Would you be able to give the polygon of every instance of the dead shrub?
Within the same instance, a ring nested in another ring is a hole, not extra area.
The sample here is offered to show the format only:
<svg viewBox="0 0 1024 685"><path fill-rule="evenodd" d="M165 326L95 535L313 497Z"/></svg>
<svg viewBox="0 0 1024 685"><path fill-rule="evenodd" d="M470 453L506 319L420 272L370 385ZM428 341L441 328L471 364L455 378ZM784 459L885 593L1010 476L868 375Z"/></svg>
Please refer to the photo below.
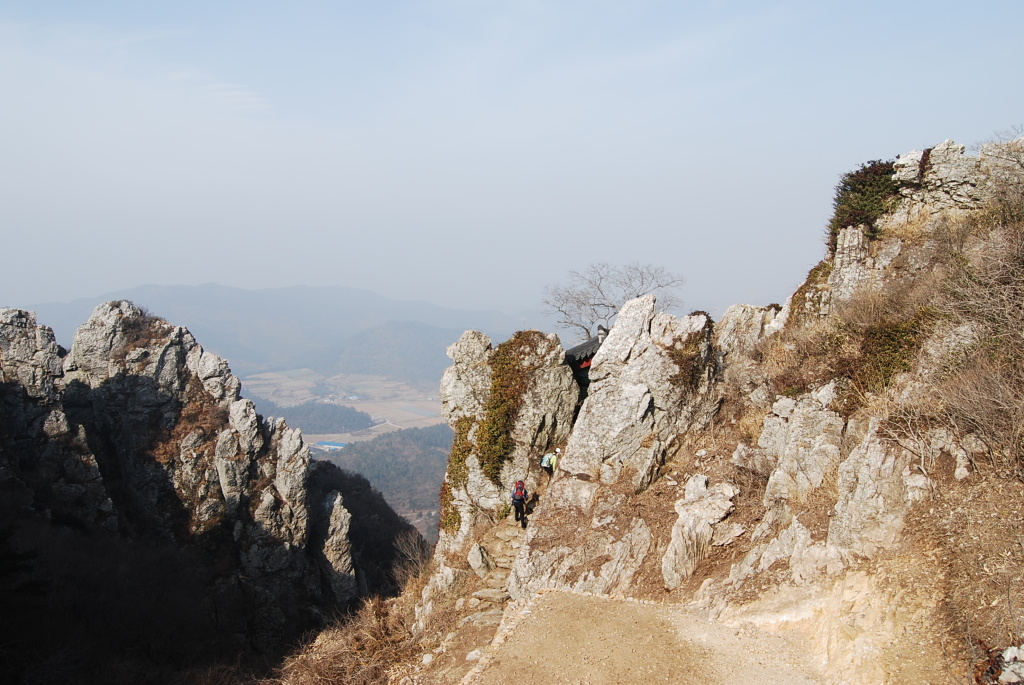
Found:
<svg viewBox="0 0 1024 685"><path fill-rule="evenodd" d="M1020 470L1024 447L1024 370L1020 364L1005 364L983 354L967 361L938 385L938 396L943 406L946 419L962 434L973 433L993 448L994 459L1002 466Z"/></svg>
<svg viewBox="0 0 1024 685"><path fill-rule="evenodd" d="M388 603L377 597L367 600L357 612L342 623L322 632L299 653L286 659L278 678L266 682L284 685L368 685L387 681L389 670L412 656L415 650L408 627L397 612L390 610Z"/></svg>
<svg viewBox="0 0 1024 685"><path fill-rule="evenodd" d="M1019 469L1024 453L1024 222L994 228L967 246L964 253L950 266L939 311L955 325L972 331L976 343L966 349L953 352L947 360L947 371L937 388L948 421L960 431L976 433L990 445L998 456Z"/></svg>
<svg viewBox="0 0 1024 685"><path fill-rule="evenodd" d="M1021 326L1024 321L1024 222L993 229L972 247L967 248L955 261L945 282L943 311L956 321L980 327L986 338L1011 343L999 351L1010 356L1016 356L1010 345L1020 347L1024 340L1024 330Z"/></svg>
<svg viewBox="0 0 1024 685"><path fill-rule="evenodd" d="M421 579L425 579L427 567L430 559L430 548L422 536L414 528L400 532L396 537L393 544L395 551L395 568L393 572L396 583L406 592ZM414 594L418 595L419 587Z"/></svg>
<svg viewBox="0 0 1024 685"><path fill-rule="evenodd" d="M1007 131L997 133L994 139L980 148L986 159L988 188L990 192L990 197L981 215L992 224L1007 225L1024 222L1024 134L1024 126L1018 126Z"/></svg>
<svg viewBox="0 0 1024 685"><path fill-rule="evenodd" d="M935 251L942 261L948 262L951 257L962 254L968 243L981 229L986 222L979 220L978 214L973 213L954 216L944 215L935 220L930 234Z"/></svg>

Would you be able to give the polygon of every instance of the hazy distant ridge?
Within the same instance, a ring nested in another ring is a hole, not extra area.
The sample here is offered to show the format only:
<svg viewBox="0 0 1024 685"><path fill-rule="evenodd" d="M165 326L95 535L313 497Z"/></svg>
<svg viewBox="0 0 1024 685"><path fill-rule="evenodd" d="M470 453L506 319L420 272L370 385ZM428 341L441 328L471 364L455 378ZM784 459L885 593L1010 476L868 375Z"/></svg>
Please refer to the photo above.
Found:
<svg viewBox="0 0 1024 685"><path fill-rule="evenodd" d="M96 305L110 300L127 299L150 310L154 314L183 325L193 332L207 349L229 360L234 371L240 375L281 368L313 366L326 372L372 373L420 383L433 383L447 363L443 348L467 328L485 330L499 339L527 324L501 313L446 308L423 301L394 300L365 290L352 288L300 286L259 290L246 290L210 283L197 286L143 286L62 303L43 303L27 307L53 328L60 344L68 346L75 330L87 319Z"/></svg>

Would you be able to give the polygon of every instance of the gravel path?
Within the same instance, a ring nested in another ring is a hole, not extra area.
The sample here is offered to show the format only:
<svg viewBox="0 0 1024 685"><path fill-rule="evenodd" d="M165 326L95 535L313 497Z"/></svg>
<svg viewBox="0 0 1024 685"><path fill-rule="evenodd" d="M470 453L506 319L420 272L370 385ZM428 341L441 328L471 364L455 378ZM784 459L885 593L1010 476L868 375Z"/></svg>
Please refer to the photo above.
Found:
<svg viewBox="0 0 1024 685"><path fill-rule="evenodd" d="M490 651L479 669L464 681L476 685L676 683L722 684L809 685L824 682L809 666L809 658L795 645L776 635L749 631L736 633L733 629L670 606L551 591L531 602L517 627Z"/></svg>

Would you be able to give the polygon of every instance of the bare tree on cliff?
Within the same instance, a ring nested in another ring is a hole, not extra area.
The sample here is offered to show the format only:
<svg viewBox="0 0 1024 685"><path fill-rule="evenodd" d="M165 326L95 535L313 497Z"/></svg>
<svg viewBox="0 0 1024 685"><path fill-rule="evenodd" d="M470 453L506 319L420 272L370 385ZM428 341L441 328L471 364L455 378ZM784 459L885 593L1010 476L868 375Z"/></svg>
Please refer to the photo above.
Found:
<svg viewBox="0 0 1024 685"><path fill-rule="evenodd" d="M559 316L559 326L580 332L588 340L598 323L608 328L624 302L648 294L657 294L659 309L668 310L681 305L681 299L673 292L684 283L684 279L660 266L635 262L620 266L602 262L589 265L585 270L568 272L568 283L549 285L545 288L543 301L548 307L548 312Z"/></svg>

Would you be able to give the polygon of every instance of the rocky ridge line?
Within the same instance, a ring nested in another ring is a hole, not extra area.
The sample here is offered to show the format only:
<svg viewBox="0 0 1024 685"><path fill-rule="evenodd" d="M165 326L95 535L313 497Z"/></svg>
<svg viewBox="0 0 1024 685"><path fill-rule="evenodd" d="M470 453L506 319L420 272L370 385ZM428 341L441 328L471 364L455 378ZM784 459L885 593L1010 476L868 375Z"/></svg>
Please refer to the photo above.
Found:
<svg viewBox="0 0 1024 685"><path fill-rule="evenodd" d="M887 438L882 428L901 404L928 401L926 379L939 360L964 343L964 332L938 328L924 344L911 369L896 376L886 395L894 400L849 413L839 411L845 386L836 379L790 395L777 395L762 361L766 342L783 330L826 318L865 293L909 288L932 269L930 235L948 221L978 208L987 199L1005 161L998 147L986 147L980 157L965 156L963 146L947 141L930 150L902 155L894 165L903 201L894 214L882 220L883 236L876 240L861 226L844 227L831 253L783 307L734 306L716 324L703 314L680 318L654 313L653 297L627 302L590 368L591 384L568 434L553 440L532 440L561 401L542 394L531 395L531 413L515 425L515 464L496 484L471 479L459 499L461 526L435 556L442 570L424 593L423 616L429 614L431 595L462 577L489 555L489 532L501 514L499 494L516 478L527 478L541 492L508 577L507 590L515 606L548 589L651 597L654 577L674 601L685 602L732 626L752 626L804 636L835 682L895 682L902 668L939 669L946 661L937 642L915 645L912 658L900 632L940 624L941 572L911 590L885 584L891 571L868 573L863 564L895 556L912 507L933 497L939 483L921 467L923 457ZM489 398L488 341L469 331L449 352L455 363L442 386L447 415L456 431L458 417L479 417ZM940 429L924 434L922 446L933 459L955 461L957 479L970 478L970 461L984 449L975 438ZM666 493L679 484L662 469L664 464L680 464L689 474L682 496L668 499L675 523L665 526L664 500L644 494L654 486ZM744 554L694 587L686 581L717 553L739 548ZM535 460L553 444L564 445L564 456L550 484L540 473ZM744 426L752 426L753 439L743 438ZM474 452L465 459L473 472Z"/></svg>

